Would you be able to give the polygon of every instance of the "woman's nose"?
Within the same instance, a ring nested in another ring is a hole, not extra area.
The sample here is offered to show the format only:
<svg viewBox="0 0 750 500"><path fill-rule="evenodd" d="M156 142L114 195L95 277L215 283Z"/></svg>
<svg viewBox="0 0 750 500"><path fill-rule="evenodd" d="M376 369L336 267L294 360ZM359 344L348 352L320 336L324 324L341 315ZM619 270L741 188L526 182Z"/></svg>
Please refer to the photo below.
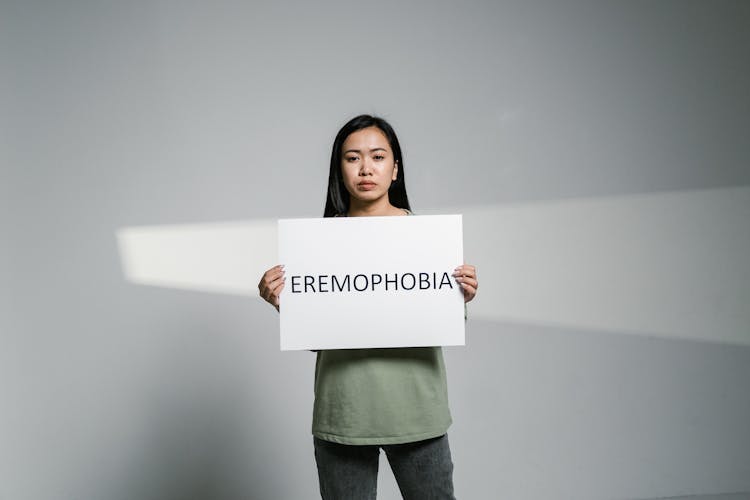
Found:
<svg viewBox="0 0 750 500"><path fill-rule="evenodd" d="M372 166L369 159L365 158L362 162L360 166L360 170L359 172L360 176L369 175L371 175L372 171Z"/></svg>

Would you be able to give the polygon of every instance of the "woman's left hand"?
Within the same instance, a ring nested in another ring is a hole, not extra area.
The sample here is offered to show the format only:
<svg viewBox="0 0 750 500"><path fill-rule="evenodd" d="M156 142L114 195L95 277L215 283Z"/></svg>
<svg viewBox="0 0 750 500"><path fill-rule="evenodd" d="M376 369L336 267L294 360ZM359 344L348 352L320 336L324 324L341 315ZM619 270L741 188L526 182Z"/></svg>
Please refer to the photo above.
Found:
<svg viewBox="0 0 750 500"><path fill-rule="evenodd" d="M453 274L453 276L461 286L463 291L465 302L469 302L476 296L478 285L477 275L475 266L465 264L456 268Z"/></svg>

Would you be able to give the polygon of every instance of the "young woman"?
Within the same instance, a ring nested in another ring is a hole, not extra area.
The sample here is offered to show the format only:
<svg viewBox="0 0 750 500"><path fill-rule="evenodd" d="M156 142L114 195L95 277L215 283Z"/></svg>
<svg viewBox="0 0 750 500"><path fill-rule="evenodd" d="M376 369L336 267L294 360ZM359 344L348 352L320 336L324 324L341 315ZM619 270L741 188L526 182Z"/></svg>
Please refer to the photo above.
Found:
<svg viewBox="0 0 750 500"><path fill-rule="evenodd" d="M415 348L327 350L317 352L313 422L313 438L322 499L375 499L380 448L385 451L404 499L453 499L452 464L446 431L452 422L448 405L445 367L441 347ZM405 216L411 214L404 181L404 164L398 139L391 126L381 118L362 114L347 122L337 134L332 149L325 217L348 216ZM267 270L259 284L260 295L279 310L279 296L285 285L283 265L279 265ZM473 300L478 286L475 267L461 264L452 274L463 289L465 302Z"/></svg>

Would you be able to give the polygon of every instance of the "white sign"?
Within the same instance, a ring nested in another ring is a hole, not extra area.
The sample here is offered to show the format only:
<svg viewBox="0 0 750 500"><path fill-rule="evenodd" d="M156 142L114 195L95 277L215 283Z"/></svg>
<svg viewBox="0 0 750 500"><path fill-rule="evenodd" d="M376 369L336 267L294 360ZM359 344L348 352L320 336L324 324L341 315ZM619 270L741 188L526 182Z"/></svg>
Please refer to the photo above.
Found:
<svg viewBox="0 0 750 500"><path fill-rule="evenodd" d="M461 288L452 275L455 268L463 263L462 220L460 215L436 216L347 217L279 220L279 263L285 266L286 284L280 298L280 333L282 350L433 346L464 345L464 303Z"/></svg>

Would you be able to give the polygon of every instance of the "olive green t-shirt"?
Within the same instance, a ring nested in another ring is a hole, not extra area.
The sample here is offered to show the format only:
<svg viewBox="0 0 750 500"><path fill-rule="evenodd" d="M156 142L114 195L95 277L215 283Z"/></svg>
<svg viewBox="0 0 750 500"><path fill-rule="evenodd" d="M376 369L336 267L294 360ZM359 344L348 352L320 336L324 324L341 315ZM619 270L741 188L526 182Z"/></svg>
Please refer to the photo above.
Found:
<svg viewBox="0 0 750 500"><path fill-rule="evenodd" d="M415 348L355 349L318 351L317 356L315 378L315 401L313 413L313 435L319 439L345 444L358 445L407 443L427 439L445 434L452 421L448 404L446 373L441 347L421 347Z"/></svg>

